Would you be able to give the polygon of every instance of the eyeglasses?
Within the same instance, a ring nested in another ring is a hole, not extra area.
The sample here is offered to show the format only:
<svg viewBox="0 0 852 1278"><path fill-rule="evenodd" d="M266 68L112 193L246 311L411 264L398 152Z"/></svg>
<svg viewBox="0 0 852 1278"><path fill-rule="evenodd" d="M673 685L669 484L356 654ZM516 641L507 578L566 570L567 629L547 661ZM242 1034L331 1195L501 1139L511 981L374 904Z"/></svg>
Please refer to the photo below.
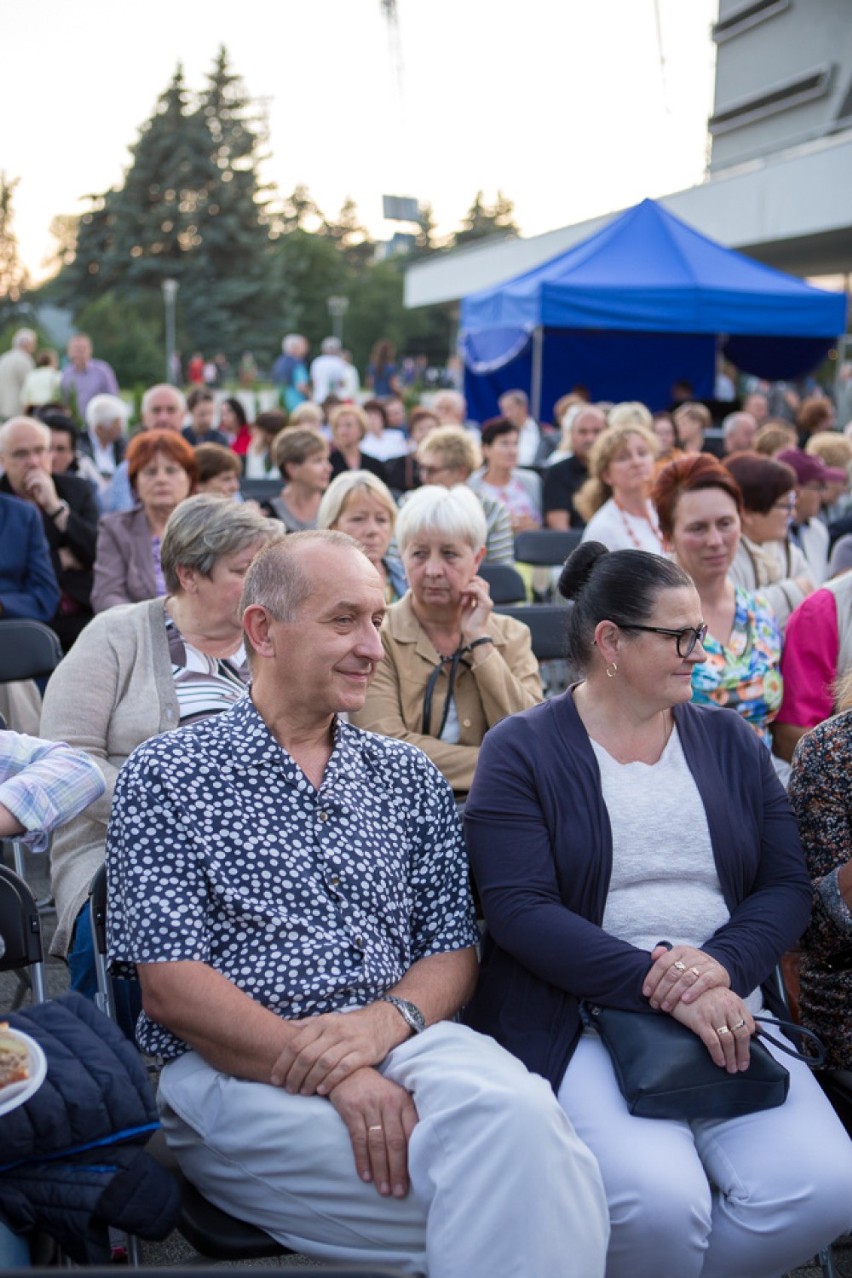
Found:
<svg viewBox="0 0 852 1278"><path fill-rule="evenodd" d="M780 499L773 504L773 509L783 510L787 512L791 512L795 509L796 503L796 496L792 493Z"/></svg>
<svg viewBox="0 0 852 1278"><path fill-rule="evenodd" d="M673 629L634 624L627 624L617 623L620 629L642 631L660 634L675 638L677 655L682 659L688 658L699 644L703 645L708 632L707 623L697 628L691 627L685 627L681 629Z"/></svg>
<svg viewBox="0 0 852 1278"><path fill-rule="evenodd" d="M432 477L451 469L445 465L425 465L420 462L419 469L421 477L427 480Z"/></svg>

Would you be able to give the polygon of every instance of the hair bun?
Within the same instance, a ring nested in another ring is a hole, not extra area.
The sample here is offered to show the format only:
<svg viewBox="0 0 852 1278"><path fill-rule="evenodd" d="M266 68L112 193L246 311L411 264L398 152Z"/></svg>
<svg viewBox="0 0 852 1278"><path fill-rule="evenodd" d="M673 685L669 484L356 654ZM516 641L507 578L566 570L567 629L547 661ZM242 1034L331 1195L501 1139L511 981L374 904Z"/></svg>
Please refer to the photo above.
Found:
<svg viewBox="0 0 852 1278"><path fill-rule="evenodd" d="M558 583L558 590L561 596L567 600L576 599L585 587L600 559L609 553L605 545L596 541L582 542L570 555L563 566Z"/></svg>

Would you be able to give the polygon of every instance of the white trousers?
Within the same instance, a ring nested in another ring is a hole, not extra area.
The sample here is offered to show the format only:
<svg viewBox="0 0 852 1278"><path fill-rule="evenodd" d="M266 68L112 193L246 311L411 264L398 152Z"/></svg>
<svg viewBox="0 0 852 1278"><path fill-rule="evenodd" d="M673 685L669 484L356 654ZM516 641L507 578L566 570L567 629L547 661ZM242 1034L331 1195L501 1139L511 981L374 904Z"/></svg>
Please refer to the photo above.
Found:
<svg viewBox="0 0 852 1278"><path fill-rule="evenodd" d="M609 1201L611 1232L606 1278L773 1278L801 1264L852 1226L852 1144L806 1065L774 1052L790 1072L790 1090L784 1106L728 1120L674 1121L633 1117L619 1091L608 1054L596 1033L584 1032L560 1086L559 1099L577 1132L598 1158Z"/></svg>
<svg viewBox="0 0 852 1278"><path fill-rule="evenodd" d="M359 1180L346 1127L327 1098L294 1096L268 1085L238 1080L213 1070L194 1052L167 1064L160 1080L161 1111L167 1139L184 1173L215 1204L259 1226L294 1249L321 1258L396 1266L406 1274L427 1274L432 1278L562 1278L603 1278L608 1237L607 1203L595 1160L576 1135L548 1085L490 1040L456 1024L441 1023L399 1045L383 1062L380 1072L412 1093L419 1117L408 1148L412 1190L405 1200L380 1197L373 1185Z"/></svg>

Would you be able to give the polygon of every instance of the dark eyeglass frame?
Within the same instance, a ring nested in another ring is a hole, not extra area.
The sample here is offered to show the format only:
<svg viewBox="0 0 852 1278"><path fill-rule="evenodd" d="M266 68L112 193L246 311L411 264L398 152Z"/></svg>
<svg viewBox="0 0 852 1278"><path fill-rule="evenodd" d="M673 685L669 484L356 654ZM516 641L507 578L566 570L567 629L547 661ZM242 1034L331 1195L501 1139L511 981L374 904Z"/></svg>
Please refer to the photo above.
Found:
<svg viewBox="0 0 852 1278"><path fill-rule="evenodd" d="M635 624L628 624L616 623L620 629L642 631L660 634L675 638L677 655L682 659L688 658L698 644L704 644L708 631L708 624L703 624L700 628L688 627L674 629Z"/></svg>

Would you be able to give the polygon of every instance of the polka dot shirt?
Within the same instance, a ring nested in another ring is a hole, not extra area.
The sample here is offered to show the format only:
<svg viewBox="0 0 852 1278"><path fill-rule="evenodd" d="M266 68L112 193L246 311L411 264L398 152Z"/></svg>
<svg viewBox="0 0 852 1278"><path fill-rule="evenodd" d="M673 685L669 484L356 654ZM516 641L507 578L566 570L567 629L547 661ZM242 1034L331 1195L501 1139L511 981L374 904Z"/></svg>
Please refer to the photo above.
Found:
<svg viewBox="0 0 852 1278"><path fill-rule="evenodd" d="M122 964L196 960L207 963L260 1003L290 1020L372 1002L421 958L474 945L478 940L468 883L467 861L452 792L433 764L416 747L336 721L333 750L318 791L274 738L247 696L222 714L144 743L129 757L118 778L107 839L109 959L118 971ZM180 1054L187 1045L142 1014L137 1032L140 1047L167 1059Z"/></svg>

